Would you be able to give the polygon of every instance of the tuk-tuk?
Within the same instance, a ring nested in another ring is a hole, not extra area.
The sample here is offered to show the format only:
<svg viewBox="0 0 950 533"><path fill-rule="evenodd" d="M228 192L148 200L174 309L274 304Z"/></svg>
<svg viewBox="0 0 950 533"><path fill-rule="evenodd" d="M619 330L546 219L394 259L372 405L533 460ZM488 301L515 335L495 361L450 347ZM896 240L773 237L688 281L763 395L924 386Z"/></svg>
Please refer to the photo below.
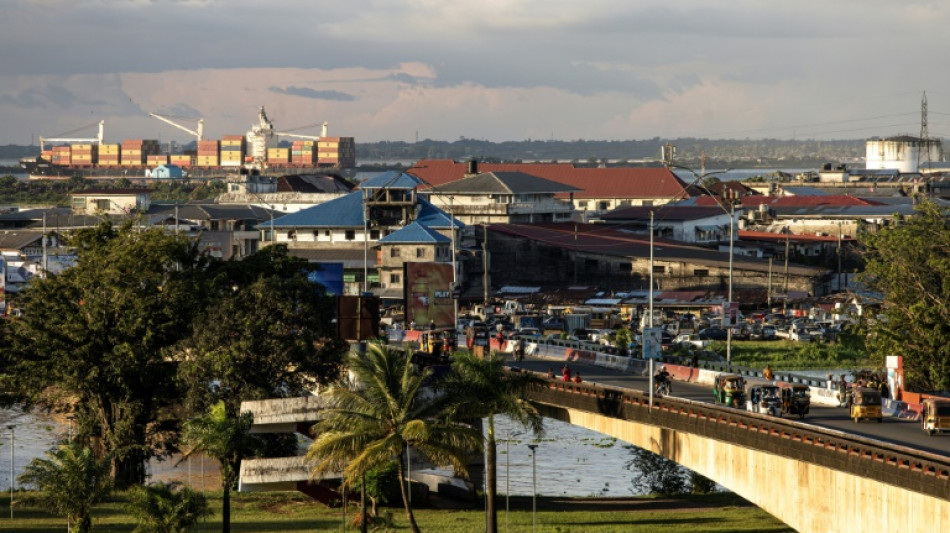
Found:
<svg viewBox="0 0 950 533"><path fill-rule="evenodd" d="M950 399L931 398L927 398L922 401L921 421L923 429L931 436L938 432L942 432L950 431Z"/></svg>
<svg viewBox="0 0 950 533"><path fill-rule="evenodd" d="M742 408L745 404L745 396L744 389L745 381L743 377L735 374L719 374L715 378L713 391L716 403L728 405L729 407Z"/></svg>
<svg viewBox="0 0 950 533"><path fill-rule="evenodd" d="M792 383L783 383L780 385L781 391L781 397L782 413L789 415L797 415L801 420L807 415L810 409L810 389L807 385Z"/></svg>
<svg viewBox="0 0 950 533"><path fill-rule="evenodd" d="M748 381L745 386L746 406L748 411L780 417L782 412L781 401L781 391L779 387L772 382L764 381Z"/></svg>
<svg viewBox="0 0 950 533"><path fill-rule="evenodd" d="M850 411L850 416L856 423L864 419L876 419L879 423L883 422L881 395L878 390L864 387L857 387L853 389Z"/></svg>

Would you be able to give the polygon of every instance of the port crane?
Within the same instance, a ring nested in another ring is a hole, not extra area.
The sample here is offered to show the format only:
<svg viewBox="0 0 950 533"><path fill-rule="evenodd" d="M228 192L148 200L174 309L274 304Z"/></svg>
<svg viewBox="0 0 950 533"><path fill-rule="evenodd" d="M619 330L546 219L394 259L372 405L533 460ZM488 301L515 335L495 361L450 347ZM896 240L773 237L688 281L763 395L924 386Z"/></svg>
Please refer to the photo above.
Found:
<svg viewBox="0 0 950 533"><path fill-rule="evenodd" d="M314 124L292 129L288 132L275 132L275 135L313 140L317 141L328 136L328 122L323 122L322 125L321 135L319 136L307 135L291 133L291 132L312 127L320 124Z"/></svg>
<svg viewBox="0 0 950 533"><path fill-rule="evenodd" d="M65 133L60 136L56 137L45 138L41 136L39 137L40 149L41 152L45 151L45 142L61 142L72 143L77 142L81 143L85 142L90 143L103 144L104 136L104 119L98 122L98 135L94 138L72 138L67 136L77 131L90 127L91 125L84 126L75 130Z"/></svg>
<svg viewBox="0 0 950 533"><path fill-rule="evenodd" d="M197 119L197 127L195 131L182 125L170 119L180 117L170 117L161 115L154 113L149 113L149 115L170 125L195 136L197 141L201 141L203 137L203 119Z"/></svg>

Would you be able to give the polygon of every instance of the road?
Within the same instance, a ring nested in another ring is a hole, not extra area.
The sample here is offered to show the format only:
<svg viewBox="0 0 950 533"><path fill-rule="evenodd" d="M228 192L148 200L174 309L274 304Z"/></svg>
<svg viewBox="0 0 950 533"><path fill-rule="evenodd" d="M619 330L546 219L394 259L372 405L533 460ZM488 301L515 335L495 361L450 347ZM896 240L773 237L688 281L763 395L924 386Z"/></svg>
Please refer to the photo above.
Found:
<svg viewBox="0 0 950 533"><path fill-rule="evenodd" d="M808 416L800 422L820 427L832 429L889 443L900 445L950 458L950 434L928 436L921 428L919 422L886 417L883 423L867 422L856 423L849 418L847 409L812 405ZM575 372L579 371L584 381L617 387L634 389L644 391L648 390L648 376L636 376L616 370L573 361L570 365ZM710 386L696 383L673 382L673 396L696 401L712 402L712 391ZM521 362L508 361L511 366L544 373L551 369L559 376L563 362L537 358L527 357Z"/></svg>

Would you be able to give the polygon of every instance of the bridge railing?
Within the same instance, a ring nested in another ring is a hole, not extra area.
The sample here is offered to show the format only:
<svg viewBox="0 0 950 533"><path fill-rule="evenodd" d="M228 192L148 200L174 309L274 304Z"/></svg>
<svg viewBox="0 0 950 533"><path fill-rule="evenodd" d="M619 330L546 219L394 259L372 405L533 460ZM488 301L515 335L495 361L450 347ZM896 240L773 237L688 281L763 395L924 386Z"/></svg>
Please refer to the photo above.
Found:
<svg viewBox="0 0 950 533"><path fill-rule="evenodd" d="M670 397L654 398L652 409L648 393L640 391L585 383L548 381L546 385L532 391L528 397L533 402L553 409L547 415L557 417L556 411L563 408L577 409L610 417L683 431L824 466L944 499L950 499L950 458L868 438L808 425L793 421L695 401Z"/></svg>

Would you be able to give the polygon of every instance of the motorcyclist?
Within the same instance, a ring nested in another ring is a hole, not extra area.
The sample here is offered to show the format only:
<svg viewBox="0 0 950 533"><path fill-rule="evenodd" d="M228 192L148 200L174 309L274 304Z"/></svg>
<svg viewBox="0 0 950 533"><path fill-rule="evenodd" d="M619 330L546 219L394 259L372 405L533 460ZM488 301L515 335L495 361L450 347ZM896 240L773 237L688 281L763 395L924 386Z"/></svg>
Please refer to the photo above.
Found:
<svg viewBox="0 0 950 533"><path fill-rule="evenodd" d="M672 393L670 374L665 368L665 366L661 366L657 372L654 377L654 382L655 390L659 390L660 387L665 384L667 393Z"/></svg>

